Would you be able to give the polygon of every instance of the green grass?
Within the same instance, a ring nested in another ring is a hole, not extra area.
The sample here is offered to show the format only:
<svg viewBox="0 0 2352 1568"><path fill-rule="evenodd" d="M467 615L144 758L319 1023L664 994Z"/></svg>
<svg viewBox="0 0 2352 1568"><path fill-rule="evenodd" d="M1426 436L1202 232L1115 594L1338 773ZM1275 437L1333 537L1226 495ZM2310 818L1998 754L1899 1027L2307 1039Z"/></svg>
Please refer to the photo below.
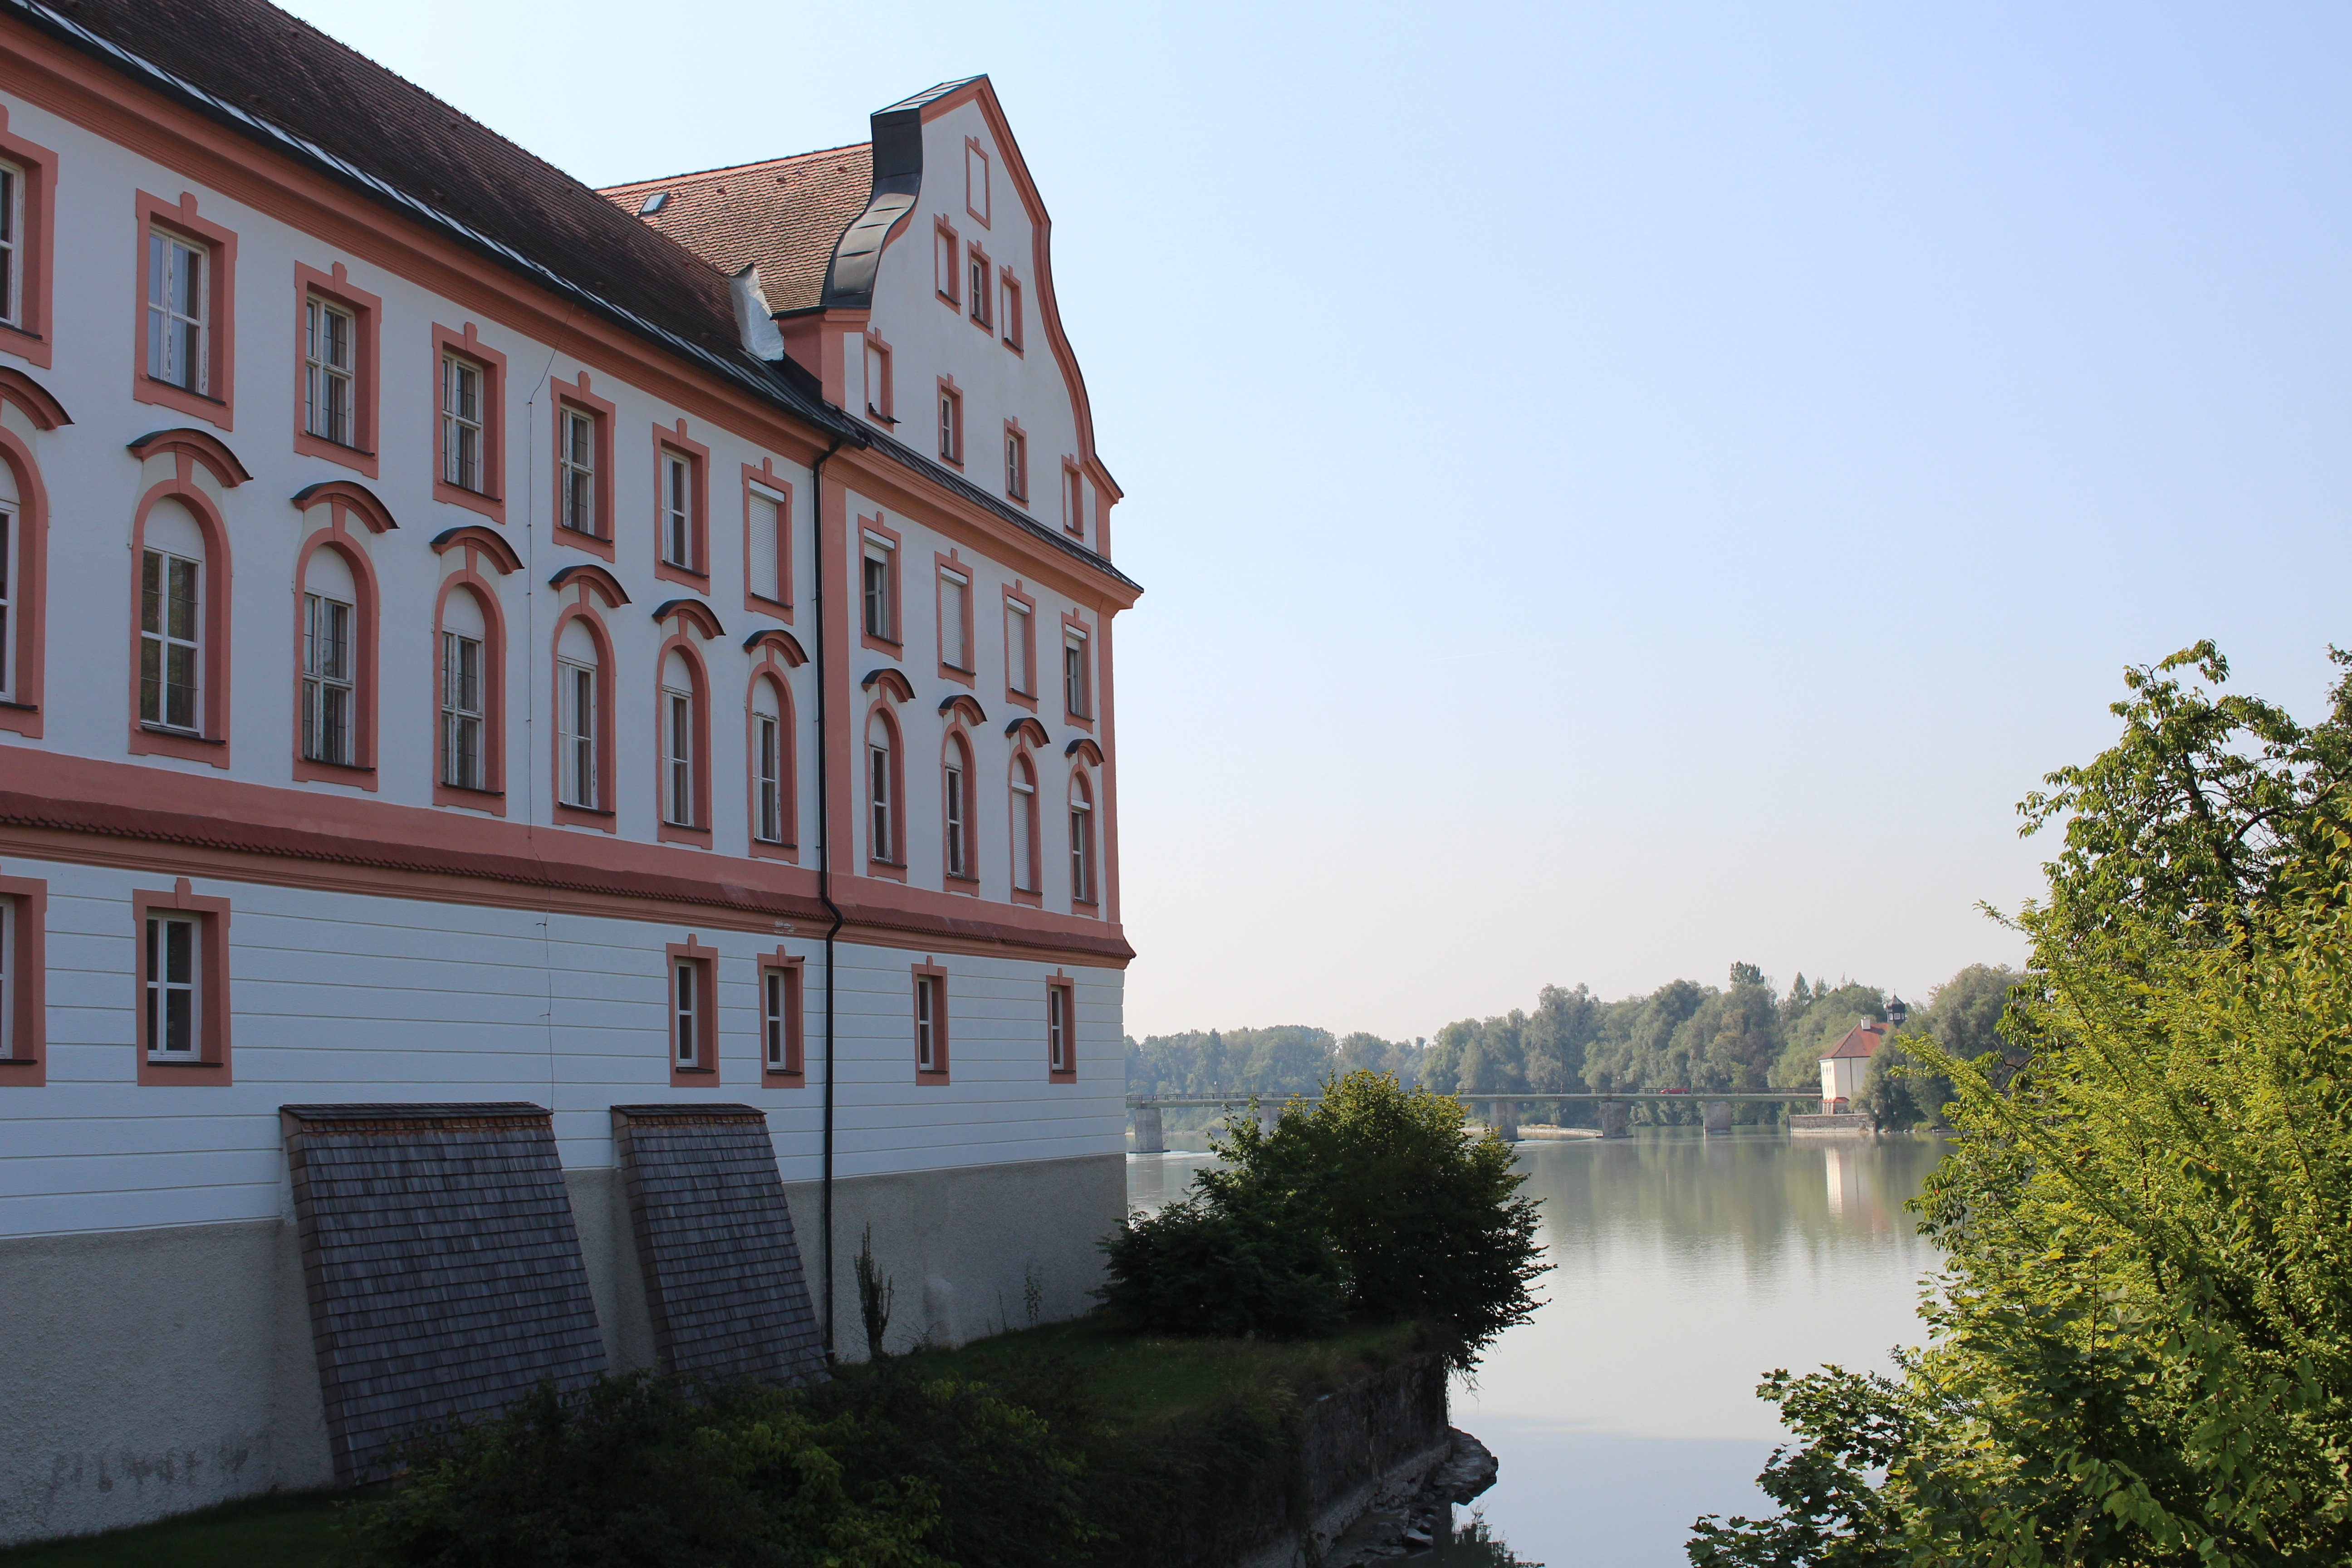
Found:
<svg viewBox="0 0 2352 1568"><path fill-rule="evenodd" d="M899 1365L927 1377L950 1377L998 1384L1013 1394L1043 1382L1076 1385L1113 1422L1144 1426L1179 1417L1237 1389L1281 1384L1305 1401L1392 1363L1419 1349L1418 1331L1408 1325L1360 1329L1317 1342L1221 1341L1131 1335L1091 1319L1003 1334L950 1351L928 1351L896 1358ZM329 1491L275 1495L236 1502L151 1525L75 1540L0 1550L0 1568L331 1568L341 1558L335 1526L339 1504L362 1494ZM845 1378L866 1375L861 1368L850 1368Z"/></svg>
<svg viewBox="0 0 2352 1568"><path fill-rule="evenodd" d="M339 1544L331 1531L338 1504L358 1494L347 1492L306 1492L273 1495L234 1502L154 1524L71 1540L0 1550L0 1568L324 1568L337 1561Z"/></svg>

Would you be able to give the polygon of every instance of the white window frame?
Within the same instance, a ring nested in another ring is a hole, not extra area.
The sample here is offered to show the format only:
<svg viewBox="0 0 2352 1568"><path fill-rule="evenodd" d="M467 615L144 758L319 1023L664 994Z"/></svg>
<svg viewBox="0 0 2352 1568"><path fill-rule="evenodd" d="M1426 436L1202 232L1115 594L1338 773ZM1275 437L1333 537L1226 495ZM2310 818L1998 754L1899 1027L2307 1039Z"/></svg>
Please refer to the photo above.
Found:
<svg viewBox="0 0 2352 1568"><path fill-rule="evenodd" d="M593 537L599 537L596 490L598 477L596 468L597 421L594 415L574 407L559 404L559 486L560 526Z"/></svg>
<svg viewBox="0 0 2352 1568"><path fill-rule="evenodd" d="M304 592L302 682L303 702L302 755L309 761L343 766L354 766L357 700L353 654L356 606L319 593Z"/></svg>
<svg viewBox="0 0 2352 1568"><path fill-rule="evenodd" d="M784 493L754 481L748 488L746 529L756 537L762 509L773 519L772 537L767 551L770 568L763 577L758 569L761 550L749 547L752 582L749 591L755 596L772 603L790 605L785 587L787 554L790 538L789 499Z"/></svg>
<svg viewBox="0 0 2352 1568"><path fill-rule="evenodd" d="M890 584L896 552L889 542L865 532L862 560L862 614L865 634L891 643L899 641L891 611Z"/></svg>
<svg viewBox="0 0 2352 1568"><path fill-rule="evenodd" d="M709 1004L704 995L703 963L697 959L681 957L674 960L672 1005L674 1016L673 1046L675 1065L685 1069L709 1066L700 1060L702 1009Z"/></svg>
<svg viewBox="0 0 2352 1568"><path fill-rule="evenodd" d="M156 1061L199 1061L203 1059L203 1005L205 921L193 915L151 912L142 939L147 945L144 1005L146 1010L148 1057ZM184 994L186 998L186 1043L183 1048L169 1045L172 997ZM169 961L173 931L183 930L186 932L188 965L184 981L171 977Z"/></svg>
<svg viewBox="0 0 2352 1568"><path fill-rule="evenodd" d="M1011 885L1020 891L1034 893L1040 890L1034 883L1042 879L1036 839L1041 825L1038 816L1034 768L1026 784L1022 780L1023 764L1017 762L1009 782L1013 816Z"/></svg>
<svg viewBox="0 0 2352 1568"><path fill-rule="evenodd" d="M598 776L598 723L601 694L601 667L559 658L559 771L558 790L560 803L578 809L601 810L601 782Z"/></svg>
<svg viewBox="0 0 2352 1568"><path fill-rule="evenodd" d="M937 977L929 974L917 974L915 992L917 1064L919 1071L934 1072L939 1070L937 1045L939 1001Z"/></svg>
<svg viewBox="0 0 2352 1568"><path fill-rule="evenodd" d="M11 629L12 613L16 608L16 598L21 576L15 554L21 532L19 510L12 504L0 503L0 701L13 699L16 672L15 648Z"/></svg>
<svg viewBox="0 0 2352 1568"><path fill-rule="evenodd" d="M142 724L188 734L203 733L205 690L204 654L205 576L203 562L152 546L146 546L142 567L142 616L141 720ZM186 637L172 631L172 584L173 566L188 567L194 584ZM176 689L170 677L175 653L184 653L189 679L185 683L190 721L182 723L171 721L171 692ZM162 589L150 606L145 579L149 565L155 567ZM146 669L151 647L157 674L152 690L154 700L151 716ZM150 607L161 612L151 625Z"/></svg>
<svg viewBox="0 0 2352 1568"><path fill-rule="evenodd" d="M893 747L890 743L877 744L869 732L867 739L869 805L869 858L888 864L898 864L896 804L891 787Z"/></svg>
<svg viewBox="0 0 2352 1568"><path fill-rule="evenodd" d="M1005 437L1006 489L1010 498L1024 502L1028 500L1026 481L1025 434L1008 426Z"/></svg>
<svg viewBox="0 0 2352 1568"><path fill-rule="evenodd" d="M17 900L13 896L0 895L0 1060L14 1059L16 1041L15 1032L16 1018L15 992L16 971L15 941Z"/></svg>
<svg viewBox="0 0 2352 1568"><path fill-rule="evenodd" d="M1008 684L1011 689L1033 700L1035 696L1034 613L1029 606L1008 597L1005 601L1007 616L1007 657L1009 676Z"/></svg>
<svg viewBox="0 0 2352 1568"><path fill-rule="evenodd" d="M1064 666L1066 712L1076 718L1091 718L1090 674L1087 633L1077 628L1066 626Z"/></svg>
<svg viewBox="0 0 2352 1568"><path fill-rule="evenodd" d="M28 182L26 169L13 162L0 161L0 320L12 326L22 327L24 308L23 287L26 192Z"/></svg>
<svg viewBox="0 0 2352 1568"><path fill-rule="evenodd" d="M701 826L695 819L695 698L692 692L666 683L662 688L664 762L665 818L670 826L692 828Z"/></svg>
<svg viewBox="0 0 2352 1568"><path fill-rule="evenodd" d="M148 235L149 252L147 374L153 379L209 397L209 269L213 263L211 247L158 226L151 226Z"/></svg>
<svg viewBox="0 0 2352 1568"><path fill-rule="evenodd" d="M793 984L792 968L769 964L761 971L763 1055L768 1071L782 1072L789 1069Z"/></svg>
<svg viewBox="0 0 2352 1568"><path fill-rule="evenodd" d="M346 447L356 447L358 431L356 363L358 318L354 310L313 294L305 300L305 430L310 436Z"/></svg>
<svg viewBox="0 0 2352 1568"><path fill-rule="evenodd" d="M960 467L963 460L963 425L961 395L953 389L943 386L940 389L940 457L946 461Z"/></svg>
<svg viewBox="0 0 2352 1568"><path fill-rule="evenodd" d="M762 842L779 845L784 844L782 784L782 726L781 716L754 710L753 719L754 817L753 837Z"/></svg>
<svg viewBox="0 0 2352 1568"><path fill-rule="evenodd" d="M1069 798L1069 816L1071 834L1072 883L1071 895L1074 902L1094 903L1097 901L1095 890L1093 807L1089 794L1084 794L1074 777Z"/></svg>
<svg viewBox="0 0 2352 1568"><path fill-rule="evenodd" d="M864 344L864 362L866 413L885 424L894 424L891 415L891 378L889 363L889 350L869 339Z"/></svg>
<svg viewBox="0 0 2352 1568"><path fill-rule="evenodd" d="M942 769L943 805L943 831L946 876L961 879L970 877L969 831L970 802L969 773L961 747L950 744Z"/></svg>
<svg viewBox="0 0 2352 1568"><path fill-rule="evenodd" d="M443 480L460 489L487 496L487 411L484 406L488 374L483 365L462 355L445 352L442 357Z"/></svg>
<svg viewBox="0 0 2352 1568"><path fill-rule="evenodd" d="M446 629L442 634L442 777L446 785L478 791L487 789L486 721L485 688L487 677L485 640ZM471 680L467 679L468 649L471 654Z"/></svg>
<svg viewBox="0 0 2352 1568"><path fill-rule="evenodd" d="M938 573L940 643L940 662L965 673L971 672L973 660L971 630L971 582L968 576L943 566ZM954 605L954 640L950 640L949 606Z"/></svg>
<svg viewBox="0 0 2352 1568"><path fill-rule="evenodd" d="M693 510L694 477L692 458L665 447L661 456L657 523L664 562L676 568L692 573L702 570L694 558L695 545Z"/></svg>
<svg viewBox="0 0 2352 1568"><path fill-rule="evenodd" d="M992 291L990 275L990 263L976 247L967 247L965 279L970 295L966 306L972 321L985 328L992 327L990 311Z"/></svg>
<svg viewBox="0 0 2352 1568"><path fill-rule="evenodd" d="M1049 1050L1049 1070L1058 1072L1068 1071L1067 1032L1067 997L1065 986L1048 984L1047 1031Z"/></svg>

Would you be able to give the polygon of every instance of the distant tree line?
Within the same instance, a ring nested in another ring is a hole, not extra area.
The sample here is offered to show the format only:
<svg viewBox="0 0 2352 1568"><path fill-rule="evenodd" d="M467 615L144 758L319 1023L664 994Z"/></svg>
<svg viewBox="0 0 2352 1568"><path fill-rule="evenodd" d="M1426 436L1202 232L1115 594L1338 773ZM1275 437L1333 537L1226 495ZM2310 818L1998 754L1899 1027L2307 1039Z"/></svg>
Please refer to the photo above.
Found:
<svg viewBox="0 0 2352 1568"><path fill-rule="evenodd" d="M1127 1041L1129 1090L1161 1096L1255 1095L1272 1100L1313 1090L1335 1073L1363 1069L1393 1073L1408 1087L1420 1082L1441 1093L1523 1093L1528 1096L1655 1089L1723 1092L1817 1085L1820 1058L1861 1020L1887 1020L1894 997L1879 987L1848 980L1813 984L1801 973L1780 994L1754 963L1738 963L1721 988L1677 979L1647 994L1603 1003L1585 987L1544 986L1533 1009L1448 1023L1433 1040L1390 1041L1364 1032L1336 1038L1329 1031L1303 1026L1183 1033ZM1895 1128L1936 1122L1951 1092L1948 1079L1917 1071L1901 1046L1905 1037L1926 1034L1965 1059L2000 1047L1994 1026L2019 976L2006 968L1973 964L1931 993L1874 1058L1857 1109ZM1562 1112L1571 1121L1589 1119L1570 1108Z"/></svg>

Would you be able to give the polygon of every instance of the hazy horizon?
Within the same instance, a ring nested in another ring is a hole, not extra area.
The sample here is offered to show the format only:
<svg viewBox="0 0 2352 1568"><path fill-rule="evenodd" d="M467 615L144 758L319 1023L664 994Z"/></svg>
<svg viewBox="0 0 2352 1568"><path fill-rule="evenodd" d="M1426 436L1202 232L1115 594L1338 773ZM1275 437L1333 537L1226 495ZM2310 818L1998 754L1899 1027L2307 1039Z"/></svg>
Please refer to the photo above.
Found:
<svg viewBox="0 0 2352 1568"><path fill-rule="evenodd" d="M2047 771L2107 744L2121 668L2214 637L2249 689L2311 715L2342 641L2352 491L2352 12L2334 6L1471 6L905 7L877 15L687 0L652 27L618 5L300 2L290 8L588 182L605 184L864 140L868 113L940 79L989 71L1053 216L1056 291L1092 395L1101 455L1129 497L1115 514L1116 557L1148 593L1117 625L1119 798L1130 1035L1293 1020L1406 1039L1580 982L1612 999L1753 961L1780 984L1825 970L1919 996L1969 962L2016 962L2022 945L1977 910L2032 896L2053 840L2018 841L2013 805Z"/></svg>

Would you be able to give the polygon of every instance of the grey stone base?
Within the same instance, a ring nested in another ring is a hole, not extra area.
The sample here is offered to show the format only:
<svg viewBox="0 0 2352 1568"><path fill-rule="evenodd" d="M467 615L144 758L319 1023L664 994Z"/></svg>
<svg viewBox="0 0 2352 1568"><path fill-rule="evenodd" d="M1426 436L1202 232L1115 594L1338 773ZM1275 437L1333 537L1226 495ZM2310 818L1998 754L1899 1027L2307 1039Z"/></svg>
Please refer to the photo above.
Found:
<svg viewBox="0 0 2352 1568"><path fill-rule="evenodd" d="M296 1230L290 1218L61 1237L0 1238L0 1300L7 1303L8 1331L0 1346L0 1545L118 1529L262 1492L330 1486L334 1480ZM835 1187L836 1350L845 1361L866 1359L851 1267L864 1226L871 1222L877 1262L898 1287L888 1348L959 1343L1029 1322L1024 1287L1036 1280L1040 1322L1086 1312L1102 1268L1096 1244L1125 1213L1125 1155L1110 1155L842 1180ZM609 1365L619 1371L654 1364L653 1335L623 1186L613 1167L564 1172ZM817 1183L785 1187L814 1289L824 1292Z"/></svg>

